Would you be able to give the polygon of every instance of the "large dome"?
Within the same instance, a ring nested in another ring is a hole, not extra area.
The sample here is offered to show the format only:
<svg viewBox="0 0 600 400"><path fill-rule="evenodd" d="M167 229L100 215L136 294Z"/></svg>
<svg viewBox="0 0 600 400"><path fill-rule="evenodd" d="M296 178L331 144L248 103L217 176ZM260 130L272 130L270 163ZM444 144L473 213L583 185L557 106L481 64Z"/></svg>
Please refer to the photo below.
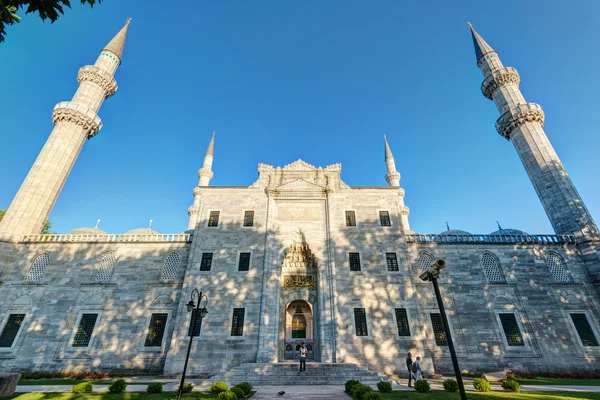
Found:
<svg viewBox="0 0 600 400"><path fill-rule="evenodd" d="M131 230L125 233L127 235L159 235L160 233L148 227L146 228L139 228Z"/></svg>
<svg viewBox="0 0 600 400"><path fill-rule="evenodd" d="M529 235L525 232L520 230L514 229L500 229L489 234L492 235Z"/></svg>
<svg viewBox="0 0 600 400"><path fill-rule="evenodd" d="M108 234L108 233L96 227L91 227L89 228L80 228L67 232L67 234L74 235L103 235Z"/></svg>
<svg viewBox="0 0 600 400"><path fill-rule="evenodd" d="M471 233L462 230L452 229L451 230L447 230L443 232L442 232L438 235L445 235L443 236L452 235L471 235Z"/></svg>

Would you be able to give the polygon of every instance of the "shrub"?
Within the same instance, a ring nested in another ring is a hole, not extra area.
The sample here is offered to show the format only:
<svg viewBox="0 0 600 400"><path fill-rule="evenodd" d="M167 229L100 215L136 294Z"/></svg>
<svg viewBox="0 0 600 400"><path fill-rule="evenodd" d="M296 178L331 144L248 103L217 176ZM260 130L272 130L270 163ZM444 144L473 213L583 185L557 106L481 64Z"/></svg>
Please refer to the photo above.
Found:
<svg viewBox="0 0 600 400"><path fill-rule="evenodd" d="M377 387L380 392L385 393L390 393L392 390L392 386L390 382L382 381L381 381L377 383Z"/></svg>
<svg viewBox="0 0 600 400"><path fill-rule="evenodd" d="M488 381L482 378L476 378L473 382L473 386L477 391L484 392L489 392L490 390L490 385Z"/></svg>
<svg viewBox="0 0 600 400"><path fill-rule="evenodd" d="M516 380L512 379L507 379L502 382L502 386L505 391L512 392L520 392L520 385Z"/></svg>
<svg viewBox="0 0 600 400"><path fill-rule="evenodd" d="M368 392L363 396L363 400L383 400L383 398L381 394L377 392L373 391L372 392Z"/></svg>
<svg viewBox="0 0 600 400"><path fill-rule="evenodd" d="M458 390L458 382L452 379L447 379L443 382L443 386L446 392L457 392Z"/></svg>
<svg viewBox="0 0 600 400"><path fill-rule="evenodd" d="M238 398L234 392L230 391L223 391L221 392L220 392L218 397L219 399L220 400L238 400Z"/></svg>
<svg viewBox="0 0 600 400"><path fill-rule="evenodd" d="M210 387L210 391L213 393L218 394L222 392L224 392L228 390L228 387L226 383L222 381L216 381L218 382L214 382Z"/></svg>
<svg viewBox="0 0 600 400"><path fill-rule="evenodd" d="M349 394L351 393L352 389L352 388L356 385L361 383L357 380L349 380L345 382L345 392Z"/></svg>
<svg viewBox="0 0 600 400"><path fill-rule="evenodd" d="M252 387L253 388L251 384L247 382L243 382L236 385L237 387L242 389L244 391L244 395L248 395L252 391Z"/></svg>
<svg viewBox="0 0 600 400"><path fill-rule="evenodd" d="M190 382L185 382L183 388L183 393L188 393L192 392L193 388L193 384L189 383ZM177 391L179 391L179 385L178 384Z"/></svg>
<svg viewBox="0 0 600 400"><path fill-rule="evenodd" d="M355 400L365 400L364 397L367 393L375 391L372 388L366 385L361 384L357 384L353 386L351 393L351 397Z"/></svg>
<svg viewBox="0 0 600 400"><path fill-rule="evenodd" d="M420 393L426 393L430 391L430 385L426 380L422 379L415 382L414 385L415 390Z"/></svg>
<svg viewBox="0 0 600 400"><path fill-rule="evenodd" d="M110 385L108 386L108 390L112 393L120 393L124 392L126 387L127 387L127 384L124 379L118 379Z"/></svg>
<svg viewBox="0 0 600 400"><path fill-rule="evenodd" d="M237 386L235 386L231 388L231 392L235 393L239 400L245 396L245 392L239 387Z"/></svg>
<svg viewBox="0 0 600 400"><path fill-rule="evenodd" d="M92 383L88 382L85 382L74 385L72 388L70 392L79 394L84 393L91 393L93 388L93 387Z"/></svg>
<svg viewBox="0 0 600 400"><path fill-rule="evenodd" d="M146 390L148 394L162 393L163 391L163 384L160 382L154 382L149 384Z"/></svg>

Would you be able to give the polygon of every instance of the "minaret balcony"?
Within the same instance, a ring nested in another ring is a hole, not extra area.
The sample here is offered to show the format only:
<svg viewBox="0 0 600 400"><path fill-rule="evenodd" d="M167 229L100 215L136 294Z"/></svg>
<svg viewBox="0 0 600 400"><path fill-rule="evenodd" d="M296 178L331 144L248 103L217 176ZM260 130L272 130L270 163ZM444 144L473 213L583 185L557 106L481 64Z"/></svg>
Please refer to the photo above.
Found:
<svg viewBox="0 0 600 400"><path fill-rule="evenodd" d="M512 131L524 124L530 122L536 122L543 126L545 117L544 111L540 105L535 103L528 103L524 104L520 104L500 116L496 123L496 128L499 134L509 140L510 140L510 135Z"/></svg>
<svg viewBox="0 0 600 400"><path fill-rule="evenodd" d="M507 84L515 84L518 86L520 82L520 76L515 68L511 67L505 67L500 69L494 70L492 72L483 82L481 86L481 90L484 96L492 101L492 97L495 90L500 87Z"/></svg>
<svg viewBox="0 0 600 400"><path fill-rule="evenodd" d="M88 138L89 139L96 135L102 127L102 121L95 112L82 105L72 102L59 102L54 108L52 115L54 125L60 122L70 122L82 127L86 133Z"/></svg>
<svg viewBox="0 0 600 400"><path fill-rule="evenodd" d="M118 87L117 82L111 74L100 68L95 66L88 65L81 68L80 69L77 76L78 83L80 84L85 81L94 83L101 87L105 93L105 98L109 98L117 91Z"/></svg>

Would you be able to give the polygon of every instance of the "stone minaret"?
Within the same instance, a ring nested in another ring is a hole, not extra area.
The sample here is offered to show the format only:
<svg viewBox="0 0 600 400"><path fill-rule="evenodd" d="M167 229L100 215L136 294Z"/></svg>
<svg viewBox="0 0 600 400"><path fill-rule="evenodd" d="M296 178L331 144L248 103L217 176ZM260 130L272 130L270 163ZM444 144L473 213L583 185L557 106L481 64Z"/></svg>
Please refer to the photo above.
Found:
<svg viewBox="0 0 600 400"><path fill-rule="evenodd" d="M85 66L80 69L77 76L79 87L71 101L61 102L56 105L52 114L54 128L0 223L0 237L19 240L21 235L39 233L48 217L79 154L86 139L90 139L98 133L103 124L97 114L105 98L112 96L117 91L117 84L113 76L121 62L121 58L130 19L125 25L100 53L94 65Z"/></svg>
<svg viewBox="0 0 600 400"><path fill-rule="evenodd" d="M397 172L393 156L385 135L384 134L385 156L385 160L387 169L387 173L385 177L386 181L388 182L389 186L396 187L400 187L400 174L401 173Z"/></svg>
<svg viewBox="0 0 600 400"><path fill-rule="evenodd" d="M212 170L212 166L214 155L214 140L215 132L213 131L212 137L206 152L204 159L203 166L198 170L199 184L193 191L194 201L193 205L188 208L189 221L188 224L188 230L192 230L196 227L198 215L200 211L200 191L199 187L203 187L208 186L210 181L214 175Z"/></svg>
<svg viewBox="0 0 600 400"><path fill-rule="evenodd" d="M595 236L599 234L598 229L546 135L543 129L544 113L540 105L526 102L519 89L520 77L515 68L504 67L497 54L474 29L469 22L476 54L477 64L485 78L481 87L484 96L493 101L501 115L495 124L499 134L513 143L556 233Z"/></svg>

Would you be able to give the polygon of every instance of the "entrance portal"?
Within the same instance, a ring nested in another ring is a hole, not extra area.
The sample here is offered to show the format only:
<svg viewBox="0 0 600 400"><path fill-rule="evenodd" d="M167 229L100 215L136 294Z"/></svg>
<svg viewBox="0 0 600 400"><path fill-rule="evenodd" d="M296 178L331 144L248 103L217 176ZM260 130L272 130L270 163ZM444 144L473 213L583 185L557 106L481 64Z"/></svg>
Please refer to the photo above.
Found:
<svg viewBox="0 0 600 400"><path fill-rule="evenodd" d="M311 304L303 300L294 300L286 306L285 319L285 359L296 359L303 341L308 351L307 359L314 359L314 348L315 344L314 337L314 312Z"/></svg>

